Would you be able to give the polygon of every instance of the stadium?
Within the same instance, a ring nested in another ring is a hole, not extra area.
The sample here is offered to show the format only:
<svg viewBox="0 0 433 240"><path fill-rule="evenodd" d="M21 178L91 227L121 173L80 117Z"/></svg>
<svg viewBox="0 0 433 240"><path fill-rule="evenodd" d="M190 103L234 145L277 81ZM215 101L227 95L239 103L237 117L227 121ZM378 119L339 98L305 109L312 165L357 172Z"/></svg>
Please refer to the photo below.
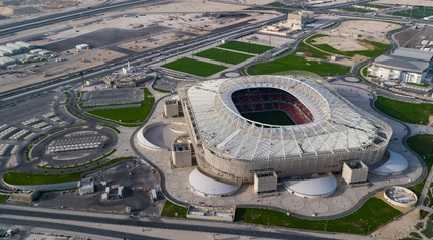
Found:
<svg viewBox="0 0 433 240"><path fill-rule="evenodd" d="M213 80L203 82L183 88L179 93L191 140L194 147L198 168L208 175L225 182L240 184L253 182L256 171L274 171L279 178L299 176L308 176L319 173L341 172L344 161L361 161L368 166L374 166L383 162L383 158L392 133L391 127L379 119L357 108L325 85L311 80L303 80L279 76L255 76Z"/></svg>

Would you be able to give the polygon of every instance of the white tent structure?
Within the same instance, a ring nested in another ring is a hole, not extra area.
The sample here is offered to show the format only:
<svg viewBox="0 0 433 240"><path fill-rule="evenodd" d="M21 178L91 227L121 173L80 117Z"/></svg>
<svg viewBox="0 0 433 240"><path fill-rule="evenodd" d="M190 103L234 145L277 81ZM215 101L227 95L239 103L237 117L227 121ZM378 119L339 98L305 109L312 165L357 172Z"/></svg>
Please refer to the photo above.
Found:
<svg viewBox="0 0 433 240"><path fill-rule="evenodd" d="M372 173L382 176L397 175L402 173L402 172L408 168L408 162L405 158L404 156L399 153L392 151L390 151L390 155L388 160L382 165L372 170Z"/></svg>
<svg viewBox="0 0 433 240"><path fill-rule="evenodd" d="M291 193L301 197L307 198L311 198L328 197L335 193L338 185L336 177L332 175L326 175L328 176L323 176L315 178L308 179L296 181L288 181L283 184L286 189Z"/></svg>
<svg viewBox="0 0 433 240"><path fill-rule="evenodd" d="M204 174L197 169L194 169L189 176L189 183L192 191L197 194L202 196L209 197L221 197L231 195L237 191L240 187L240 186L223 183L216 180Z"/></svg>

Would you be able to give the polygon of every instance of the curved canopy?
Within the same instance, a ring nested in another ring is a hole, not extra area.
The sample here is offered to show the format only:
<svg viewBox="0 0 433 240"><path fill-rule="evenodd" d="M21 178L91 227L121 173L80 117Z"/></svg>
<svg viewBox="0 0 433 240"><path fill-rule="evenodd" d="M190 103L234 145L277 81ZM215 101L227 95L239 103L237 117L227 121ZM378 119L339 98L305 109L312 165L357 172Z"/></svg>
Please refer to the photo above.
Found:
<svg viewBox="0 0 433 240"><path fill-rule="evenodd" d="M310 179L295 181L291 181L284 183L285 186L288 191L293 193L299 196L308 198L327 197L331 195L336 191L337 187L337 180L335 176L331 175L324 176Z"/></svg>
<svg viewBox="0 0 433 240"><path fill-rule="evenodd" d="M228 184L220 182L202 173L198 169L194 169L189 176L189 183L192 190L197 193L204 196L224 196L231 195L239 189L239 186L235 185Z"/></svg>
<svg viewBox="0 0 433 240"><path fill-rule="evenodd" d="M392 151L390 151L390 156L388 160L382 165L372 171L374 174L383 176L400 174L401 173L408 168L408 163L404 156L399 153Z"/></svg>

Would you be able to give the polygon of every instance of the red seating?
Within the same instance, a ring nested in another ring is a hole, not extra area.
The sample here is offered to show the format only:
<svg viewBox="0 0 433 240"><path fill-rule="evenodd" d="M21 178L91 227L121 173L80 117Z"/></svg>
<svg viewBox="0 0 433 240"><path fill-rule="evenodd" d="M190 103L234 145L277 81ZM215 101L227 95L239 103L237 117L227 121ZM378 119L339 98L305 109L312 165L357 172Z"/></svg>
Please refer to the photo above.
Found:
<svg viewBox="0 0 433 240"><path fill-rule="evenodd" d="M312 121L313 119L311 112L297 98L290 94L282 90L273 88L255 88L253 89L245 89L237 91L232 94L232 99L235 105L240 113L245 113L257 111L265 111L280 110L286 112L294 122L296 124L302 124L307 123Z"/></svg>

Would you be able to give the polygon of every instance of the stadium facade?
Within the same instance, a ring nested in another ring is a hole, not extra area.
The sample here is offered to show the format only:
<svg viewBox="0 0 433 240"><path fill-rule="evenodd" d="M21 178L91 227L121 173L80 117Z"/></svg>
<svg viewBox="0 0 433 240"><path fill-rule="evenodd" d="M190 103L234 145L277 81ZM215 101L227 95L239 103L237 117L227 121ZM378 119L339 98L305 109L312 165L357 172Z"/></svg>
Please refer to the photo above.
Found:
<svg viewBox="0 0 433 240"><path fill-rule="evenodd" d="M304 176L318 173L341 172L344 161L362 161L369 167L382 161L392 134L391 127L379 119L357 108L345 99L323 84L309 80L302 80L279 76L255 76L213 80L203 82L183 88L179 93L189 132L194 148L199 169L209 175L223 181L239 184L252 182L256 171L275 171L279 177Z"/></svg>

